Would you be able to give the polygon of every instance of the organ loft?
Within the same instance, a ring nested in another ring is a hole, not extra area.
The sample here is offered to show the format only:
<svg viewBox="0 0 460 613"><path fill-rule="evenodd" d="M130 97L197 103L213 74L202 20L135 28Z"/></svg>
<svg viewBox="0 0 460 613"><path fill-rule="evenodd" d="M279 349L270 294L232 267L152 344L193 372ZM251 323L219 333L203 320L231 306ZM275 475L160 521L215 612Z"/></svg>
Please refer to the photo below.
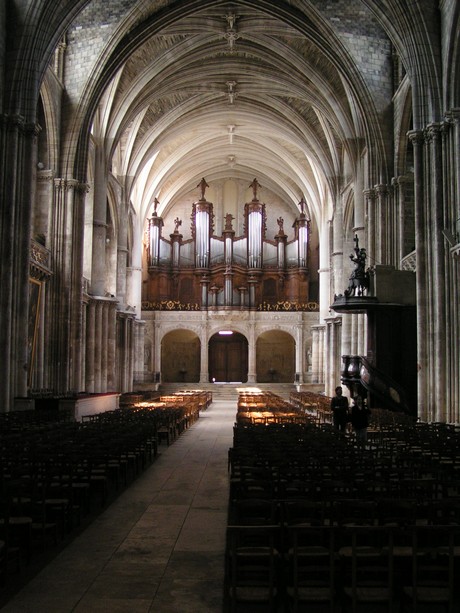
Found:
<svg viewBox="0 0 460 613"><path fill-rule="evenodd" d="M198 187L201 192L200 198L193 203L190 218L190 237L183 237L182 220L176 219L173 232L167 236L163 235L164 221L156 212L157 201L148 223L146 253L148 276L143 285L143 310L152 310L172 301L183 308L192 310L209 309L302 310L309 308L314 310L318 297L310 287L309 261L310 243L310 220L305 212L305 204L303 200L299 203L299 211L292 224L292 236L287 235L284 230L284 220L279 216L276 221L278 227L267 229L267 205L259 200L258 195L261 187L256 178L249 186L253 192L253 200L241 204L240 229L233 226L235 218L230 212L222 215L223 227L217 232L213 203L206 200L206 189L208 185L203 177Z"/></svg>

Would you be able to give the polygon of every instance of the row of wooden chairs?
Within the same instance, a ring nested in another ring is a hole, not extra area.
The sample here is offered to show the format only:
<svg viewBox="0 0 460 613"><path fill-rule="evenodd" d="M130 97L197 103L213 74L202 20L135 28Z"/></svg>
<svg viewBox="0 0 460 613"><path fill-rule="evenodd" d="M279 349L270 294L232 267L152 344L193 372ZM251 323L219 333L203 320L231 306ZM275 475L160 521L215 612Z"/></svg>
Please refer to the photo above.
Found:
<svg viewBox="0 0 460 613"><path fill-rule="evenodd" d="M418 611L419 605L442 607L442 611L454 611L459 605L458 587L453 591L453 576L459 572L460 476L456 450L459 442L458 429L435 424L428 426L401 421L395 429L388 428L391 419L378 419L366 448L357 448L352 437L339 433L328 423L314 418L298 423L243 424L236 419L233 446L229 451L230 491L228 545L228 606L231 611L250 610L258 603L261 611L297 611L300 604L309 606L305 610L343 611L374 610L373 606L382 605L386 611ZM380 581L379 589L369 589L372 583L367 572L367 584L359 586L361 554L365 554L364 570L376 564ZM443 575L437 586L420 585L419 572L431 566L433 581L438 573ZM362 539L375 532L384 543L377 556ZM239 538L254 531L265 534L266 543L244 544ZM328 553L321 563L319 544L315 541L319 534L326 535ZM254 581L250 578L252 563L256 577L260 560L264 560L265 568ZM315 583L316 570L322 576L320 583ZM305 563L310 556L311 566Z"/></svg>
<svg viewBox="0 0 460 613"><path fill-rule="evenodd" d="M63 420L61 411L32 411L12 413L0 416L1 428L0 433L0 581L7 585L11 573L30 561L32 555L38 554L60 543L77 528L83 518L90 518L92 513L106 505L110 498L136 478L157 456L161 428L166 427L170 435L167 442L170 443L196 420L203 405L202 398L186 397L157 405L143 401L142 406L135 405L91 416L79 422L69 419Z"/></svg>
<svg viewBox="0 0 460 613"><path fill-rule="evenodd" d="M457 581L460 558L460 526L416 526L402 530L396 526L375 527L356 525L339 527L299 525L276 525L230 525L227 529L227 558L226 587L228 611L324 611L330 613L360 611L415 612L420 610L453 612L458 610L460 594Z"/></svg>

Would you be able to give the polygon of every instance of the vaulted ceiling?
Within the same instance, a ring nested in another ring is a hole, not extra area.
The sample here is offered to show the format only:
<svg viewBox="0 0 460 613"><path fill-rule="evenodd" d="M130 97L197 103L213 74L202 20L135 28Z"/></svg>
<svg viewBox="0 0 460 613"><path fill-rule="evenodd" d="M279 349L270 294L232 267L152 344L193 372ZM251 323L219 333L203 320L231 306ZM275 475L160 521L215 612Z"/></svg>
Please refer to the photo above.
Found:
<svg viewBox="0 0 460 613"><path fill-rule="evenodd" d="M128 54L120 53L123 37L118 45L118 64L102 96L92 129L95 137L104 139L112 172L126 181L131 198L143 219L149 214L155 197L160 201L159 212L164 214L196 186L204 174L208 182L232 177L252 183L253 177L295 209L303 197L310 213L319 224L330 216L333 200L346 181L364 147L382 148L379 117L391 94L388 77L374 78L369 66L379 67L389 61L391 50L389 41L369 11L357 0L347 3L335 3L337 10L320 12L323 3L302 3L303 14L286 5L275 11L271 2L203 3L203 10L186 11L169 21L164 19L161 26L147 28ZM73 24L74 42L83 26L84 11Z"/></svg>

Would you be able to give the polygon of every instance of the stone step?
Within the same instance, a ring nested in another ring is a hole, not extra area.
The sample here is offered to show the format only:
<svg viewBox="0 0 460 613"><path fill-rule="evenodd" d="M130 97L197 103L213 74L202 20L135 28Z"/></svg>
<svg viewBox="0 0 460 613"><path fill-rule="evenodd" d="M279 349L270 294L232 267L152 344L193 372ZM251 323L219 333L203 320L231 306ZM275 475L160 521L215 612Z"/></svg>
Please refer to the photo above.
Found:
<svg viewBox="0 0 460 613"><path fill-rule="evenodd" d="M261 383L259 384L237 383L199 383L195 384L179 383L162 383L159 388L160 395L176 394L183 390L191 391L195 389L198 390L210 391L213 396L213 400L237 401L239 391L254 391L271 392L288 401L291 391L296 391L296 386L288 383L284 384Z"/></svg>

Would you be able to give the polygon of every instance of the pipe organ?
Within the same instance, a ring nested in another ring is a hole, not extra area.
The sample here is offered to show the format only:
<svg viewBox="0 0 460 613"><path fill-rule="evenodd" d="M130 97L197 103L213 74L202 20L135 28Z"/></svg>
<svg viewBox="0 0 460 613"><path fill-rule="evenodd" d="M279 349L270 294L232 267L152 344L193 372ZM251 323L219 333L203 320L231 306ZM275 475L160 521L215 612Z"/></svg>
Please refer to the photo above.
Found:
<svg viewBox="0 0 460 613"><path fill-rule="evenodd" d="M200 199L192 205L191 224L191 239L185 240L179 230L182 221L176 218L174 231L169 236L169 240L162 235L163 219L156 213L157 199L152 216L148 222L147 256L148 262L148 278L143 282L143 310L167 308L200 310L205 309L241 309L276 310L282 305L283 310L304 310L318 296L310 296L309 269L309 238L310 222L304 210L304 201L300 203L301 211L293 224L294 236L290 237L284 232L283 219L278 217L278 230L271 241L267 236L266 204L259 201L257 194L259 184L255 178L252 184L254 198L244 205L244 227L242 236L237 236L233 224L234 217L228 212L224 217L224 226L220 235L214 232L213 203L206 200L205 192L208 183L202 178Z"/></svg>

